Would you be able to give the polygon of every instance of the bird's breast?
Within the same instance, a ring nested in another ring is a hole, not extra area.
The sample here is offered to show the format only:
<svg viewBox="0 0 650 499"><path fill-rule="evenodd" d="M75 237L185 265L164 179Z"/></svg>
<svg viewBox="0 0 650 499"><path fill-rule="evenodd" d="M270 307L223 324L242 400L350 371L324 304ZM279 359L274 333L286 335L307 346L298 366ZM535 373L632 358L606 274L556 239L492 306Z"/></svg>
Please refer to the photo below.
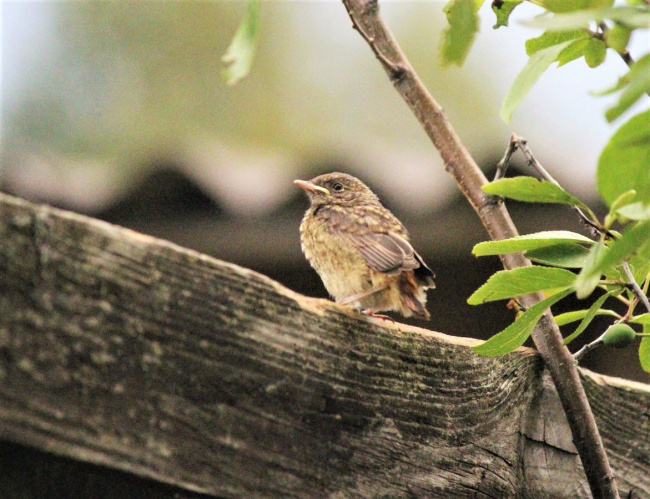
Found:
<svg viewBox="0 0 650 499"><path fill-rule="evenodd" d="M348 240L330 231L326 221L306 215L300 226L302 249L307 259L322 279L324 285L328 292L334 299L339 300L364 291L372 286L370 270L358 251Z"/></svg>

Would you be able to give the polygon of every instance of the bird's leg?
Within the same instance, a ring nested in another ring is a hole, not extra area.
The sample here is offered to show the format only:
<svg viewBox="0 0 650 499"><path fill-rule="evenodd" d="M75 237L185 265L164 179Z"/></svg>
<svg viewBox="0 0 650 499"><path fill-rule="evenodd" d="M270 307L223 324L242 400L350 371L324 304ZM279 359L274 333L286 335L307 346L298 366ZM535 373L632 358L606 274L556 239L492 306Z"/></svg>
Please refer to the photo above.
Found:
<svg viewBox="0 0 650 499"><path fill-rule="evenodd" d="M346 297L336 302L342 305L350 305L354 303L362 300L377 293L382 292L386 290L388 286L383 286L378 288L374 288ZM367 308L360 311L365 315L386 320L394 321L391 317L378 313L371 308Z"/></svg>
<svg viewBox="0 0 650 499"><path fill-rule="evenodd" d="M389 316L382 314L377 313L370 309L366 309L362 311L363 314L368 316L384 320L388 320L394 323L395 321L394 319Z"/></svg>
<svg viewBox="0 0 650 499"><path fill-rule="evenodd" d="M338 300L337 299L337 303L348 306L355 302L359 301L363 299L385 290L387 286L385 286L378 288L372 288L368 290L358 293L352 295L342 299Z"/></svg>

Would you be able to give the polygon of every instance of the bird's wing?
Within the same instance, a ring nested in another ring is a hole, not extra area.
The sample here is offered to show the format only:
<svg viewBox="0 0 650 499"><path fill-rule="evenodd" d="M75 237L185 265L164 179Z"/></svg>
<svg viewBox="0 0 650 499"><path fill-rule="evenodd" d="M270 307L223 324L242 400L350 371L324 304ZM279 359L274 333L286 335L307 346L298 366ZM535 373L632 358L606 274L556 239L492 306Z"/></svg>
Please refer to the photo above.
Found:
<svg viewBox="0 0 650 499"><path fill-rule="evenodd" d="M416 269L421 266L419 257L405 237L397 232L406 232L399 221L389 212L383 208L368 207L352 216L349 210L333 206L328 209L323 209L321 214L327 221L328 230L344 239L357 249L371 269L388 274L398 274L403 271Z"/></svg>
<svg viewBox="0 0 650 499"><path fill-rule="evenodd" d="M355 246L361 255L372 269L389 274L397 274L402 271L418 268L420 265L416 259L414 250L408 241L394 232L382 233L376 233L368 232L366 233L343 233L342 235Z"/></svg>

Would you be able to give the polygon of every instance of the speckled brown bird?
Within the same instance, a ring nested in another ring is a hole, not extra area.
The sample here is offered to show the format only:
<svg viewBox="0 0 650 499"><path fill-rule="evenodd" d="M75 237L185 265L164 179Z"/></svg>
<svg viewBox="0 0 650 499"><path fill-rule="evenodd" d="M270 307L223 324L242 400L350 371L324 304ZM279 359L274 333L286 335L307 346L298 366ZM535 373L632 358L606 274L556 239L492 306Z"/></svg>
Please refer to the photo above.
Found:
<svg viewBox="0 0 650 499"><path fill-rule="evenodd" d="M300 225L302 249L308 261L320 276L329 294L339 303L354 307L371 316L383 311L396 311L407 317L412 316L428 319L430 315L426 308L426 290L435 287L433 279L434 274L411 245L405 227L390 211L381 204L377 196L362 182L351 175L337 172L318 176L309 181L297 180L293 182L307 192L311 203Z"/></svg>

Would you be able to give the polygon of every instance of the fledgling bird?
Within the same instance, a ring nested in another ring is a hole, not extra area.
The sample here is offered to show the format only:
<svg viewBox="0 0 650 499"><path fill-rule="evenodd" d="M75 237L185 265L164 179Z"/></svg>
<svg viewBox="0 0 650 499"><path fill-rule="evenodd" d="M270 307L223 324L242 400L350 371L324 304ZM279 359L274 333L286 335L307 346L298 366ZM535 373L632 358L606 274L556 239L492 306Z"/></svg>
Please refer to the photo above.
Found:
<svg viewBox="0 0 650 499"><path fill-rule="evenodd" d="M407 317L411 316L428 319L430 315L426 308L426 290L434 287L434 274L411 245L405 227L390 211L381 204L377 196L362 182L351 175L336 172L318 176L309 181L295 180L295 184L306 191L311 203L300 225L301 245L306 258L320 276L327 291L338 303L352 306L372 316L384 311L396 311Z"/></svg>

